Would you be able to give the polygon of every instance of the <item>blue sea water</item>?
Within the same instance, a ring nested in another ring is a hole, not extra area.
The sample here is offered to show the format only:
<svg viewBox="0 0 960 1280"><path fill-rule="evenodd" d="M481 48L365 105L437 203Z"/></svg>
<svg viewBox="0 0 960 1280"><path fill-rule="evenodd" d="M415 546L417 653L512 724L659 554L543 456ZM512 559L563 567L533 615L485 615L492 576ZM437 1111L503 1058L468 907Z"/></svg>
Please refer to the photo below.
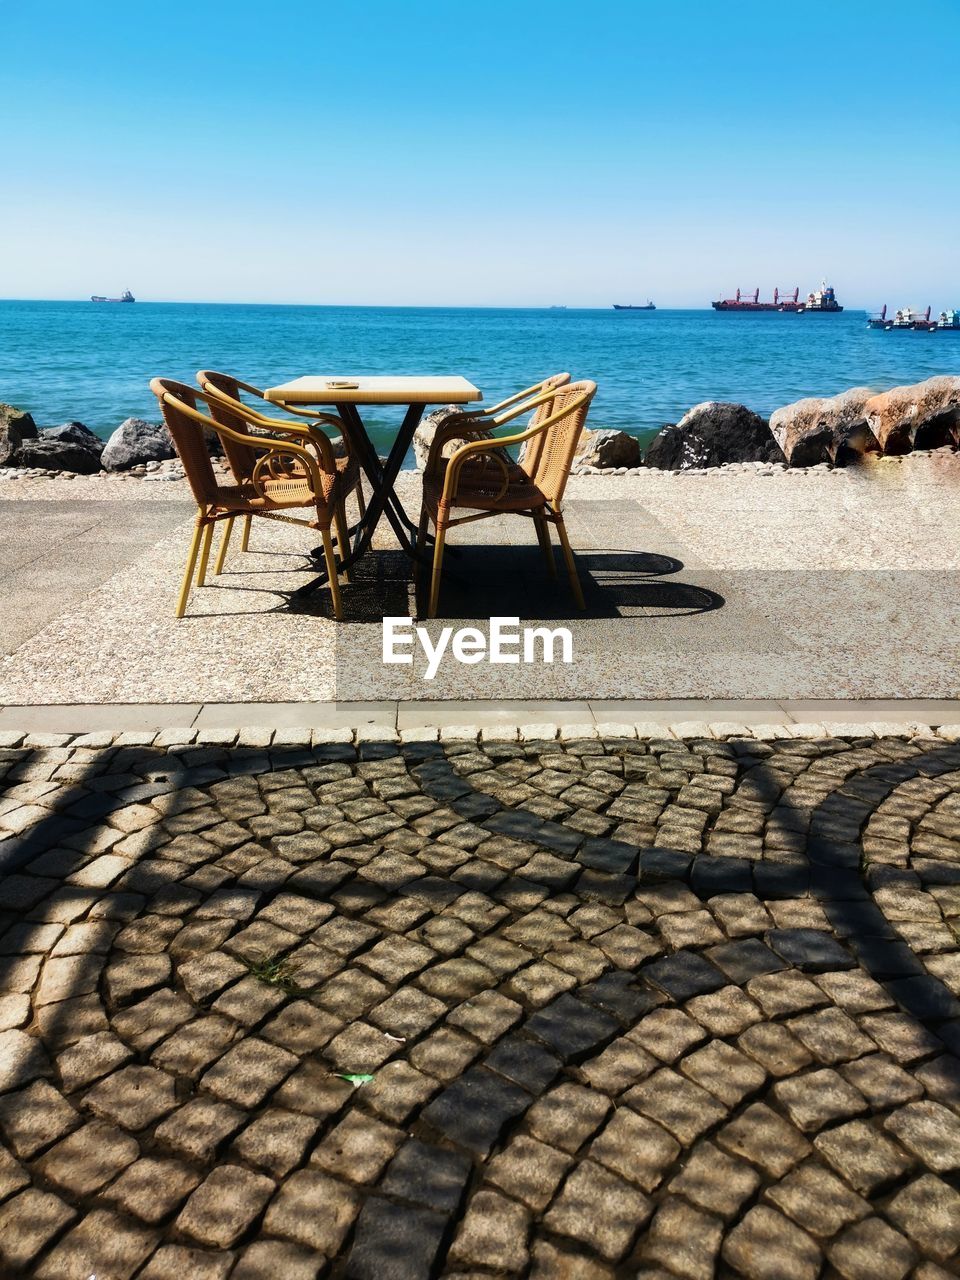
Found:
<svg viewBox="0 0 960 1280"><path fill-rule="evenodd" d="M848 310L835 315L735 314L692 309L618 313L613 310L318 307L311 306L4 301L0 303L0 399L29 410L41 427L77 419L105 437L127 416L159 417L146 383L156 373L191 382L198 367L229 371L263 387L309 373L462 375L476 384L491 403L560 368L600 384L589 425L624 428L646 440L665 422L676 422L691 405L709 399L740 401L763 415L802 396L832 394L859 384L881 389L938 374L960 372L960 335L868 331L864 312ZM363 412L380 448L387 446L400 411L388 408Z"/></svg>

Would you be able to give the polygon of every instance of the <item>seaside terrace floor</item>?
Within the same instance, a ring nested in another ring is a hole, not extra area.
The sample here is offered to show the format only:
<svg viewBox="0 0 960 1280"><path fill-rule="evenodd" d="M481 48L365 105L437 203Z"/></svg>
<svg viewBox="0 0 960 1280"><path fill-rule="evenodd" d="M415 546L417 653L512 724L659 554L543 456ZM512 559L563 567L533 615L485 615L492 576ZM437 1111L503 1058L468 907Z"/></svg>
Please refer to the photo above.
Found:
<svg viewBox="0 0 960 1280"><path fill-rule="evenodd" d="M898 735L878 728L810 738L801 732L543 738L504 731L440 742L341 730L197 729L75 735L0 731L0 1275L45 1280L274 1280L532 1277L536 1280L727 1277L755 1280L939 1280L960 1270L960 727Z"/></svg>
<svg viewBox="0 0 960 1280"><path fill-rule="evenodd" d="M571 665L464 666L447 658L433 682L423 679L423 666L383 666L380 618L413 612L409 565L386 531L343 590L346 622L333 623L326 589L294 607L290 593L310 578L310 532L262 521L255 525L249 555L232 548L223 574L192 594L186 619L171 616L191 527L191 503L182 483L89 480L0 482L0 591L0 705L339 703L378 700L409 703L499 699L572 701L937 699L956 698L960 605L960 456L947 452L834 471L725 470L683 477L665 473L573 477L568 490L567 517L588 601L585 615L576 613L564 579L550 582L527 520L495 519L454 531L439 619L429 630L484 621L492 614L567 626L573 634L574 660ZM418 476L405 472L400 485L409 512L418 509Z"/></svg>

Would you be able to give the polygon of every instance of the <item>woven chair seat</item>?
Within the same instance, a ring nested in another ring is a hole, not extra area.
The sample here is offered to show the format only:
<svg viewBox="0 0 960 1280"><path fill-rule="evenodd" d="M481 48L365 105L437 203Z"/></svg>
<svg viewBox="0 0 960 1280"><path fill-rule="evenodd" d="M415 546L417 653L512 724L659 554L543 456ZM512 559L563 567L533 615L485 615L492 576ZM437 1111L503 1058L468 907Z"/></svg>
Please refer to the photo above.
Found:
<svg viewBox="0 0 960 1280"><path fill-rule="evenodd" d="M544 506L548 500L521 468L514 463L508 463L506 476L496 464L468 463L463 466L458 478L457 490L450 504L452 508L499 511L530 510ZM425 478L423 488L423 501L433 517L437 511L443 494L444 476Z"/></svg>
<svg viewBox="0 0 960 1280"><path fill-rule="evenodd" d="M359 481L359 468L355 458L349 455L335 458L335 463L342 493L351 493ZM304 475L302 467L298 464L291 468L291 475Z"/></svg>
<svg viewBox="0 0 960 1280"><path fill-rule="evenodd" d="M260 493L252 483L218 486L215 505L223 510L245 510L250 508L266 510L311 506L315 504L315 499L306 476L294 474L282 479L264 478L259 483Z"/></svg>

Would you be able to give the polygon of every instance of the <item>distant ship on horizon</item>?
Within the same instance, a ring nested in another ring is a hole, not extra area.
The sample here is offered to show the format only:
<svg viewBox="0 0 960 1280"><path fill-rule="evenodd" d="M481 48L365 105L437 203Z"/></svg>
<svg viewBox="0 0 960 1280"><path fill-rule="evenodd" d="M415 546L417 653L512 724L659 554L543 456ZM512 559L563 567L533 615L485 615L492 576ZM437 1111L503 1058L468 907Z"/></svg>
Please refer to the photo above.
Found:
<svg viewBox="0 0 960 1280"><path fill-rule="evenodd" d="M104 296L94 295L90 297L91 302L100 303L108 302L113 303L134 303L136 299L129 289L125 289L119 298L112 298Z"/></svg>
<svg viewBox="0 0 960 1280"><path fill-rule="evenodd" d="M803 304L799 303L799 286L795 289L792 295L781 295L778 286L774 289L772 302L760 302L759 297L759 286L752 295L747 296L738 288L733 298L719 299L711 303L712 309L720 311L736 311L755 312L766 311L795 312L801 310Z"/></svg>
<svg viewBox="0 0 960 1280"><path fill-rule="evenodd" d="M613 309L620 311L652 311L656 310L656 306L649 298L645 304L613 304Z"/></svg>
<svg viewBox="0 0 960 1280"><path fill-rule="evenodd" d="M781 294L778 287L774 289L772 301L759 301L759 287L750 295L744 295L738 287L734 298L721 298L710 303L714 310L726 312L775 312L800 314L831 313L843 312L843 308L837 301L834 289L823 280L820 289L808 293L806 301L800 302L798 286L791 295Z"/></svg>

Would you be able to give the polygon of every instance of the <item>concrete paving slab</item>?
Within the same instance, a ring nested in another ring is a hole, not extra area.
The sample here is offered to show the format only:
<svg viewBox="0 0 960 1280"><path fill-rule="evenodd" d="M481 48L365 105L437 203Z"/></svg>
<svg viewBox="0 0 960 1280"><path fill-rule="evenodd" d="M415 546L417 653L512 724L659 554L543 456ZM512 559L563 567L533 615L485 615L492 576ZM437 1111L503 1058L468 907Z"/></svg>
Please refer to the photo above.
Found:
<svg viewBox="0 0 960 1280"><path fill-rule="evenodd" d="M192 726L200 710L200 704L88 704L86 705L6 706L0 709L0 729L20 729L31 732L55 732L76 734L106 730L117 732L151 729L186 729Z"/></svg>
<svg viewBox="0 0 960 1280"><path fill-rule="evenodd" d="M589 706L597 721L629 719L635 721L673 723L684 720L713 721L731 721L739 724L768 723L782 717L782 704L774 700L698 699L680 699L642 700L590 699Z"/></svg>
<svg viewBox="0 0 960 1280"><path fill-rule="evenodd" d="M377 727L392 731L397 725L397 704L393 701L372 701L368 702L264 703L207 703L200 708L195 723L196 728L247 727L332 729ZM461 710L460 723L465 714Z"/></svg>
<svg viewBox="0 0 960 1280"><path fill-rule="evenodd" d="M951 723L957 720L960 703L952 699L887 699L783 700L780 705L790 719L797 721L863 723L891 721L930 724Z"/></svg>
<svg viewBox="0 0 960 1280"><path fill-rule="evenodd" d="M587 702L574 700L452 700L448 701L412 701L399 703L397 725L401 730L424 725L435 725L439 727L475 724L480 728L538 722L567 723L583 720L593 723L593 717Z"/></svg>

